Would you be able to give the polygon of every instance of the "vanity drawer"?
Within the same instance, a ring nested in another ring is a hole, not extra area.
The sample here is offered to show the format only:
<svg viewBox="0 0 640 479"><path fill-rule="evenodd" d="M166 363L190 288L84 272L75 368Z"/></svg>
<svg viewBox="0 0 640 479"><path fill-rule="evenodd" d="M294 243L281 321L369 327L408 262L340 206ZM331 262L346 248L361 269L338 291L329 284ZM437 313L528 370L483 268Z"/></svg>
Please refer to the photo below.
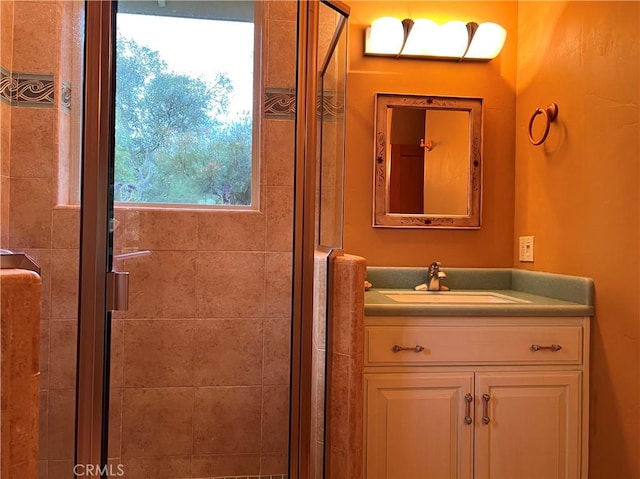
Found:
<svg viewBox="0 0 640 479"><path fill-rule="evenodd" d="M578 326L474 326L455 327L434 326L370 326L365 328L365 360L367 364L416 365L438 363L485 362L489 363L504 362L559 364L579 364L582 359L582 328Z"/></svg>

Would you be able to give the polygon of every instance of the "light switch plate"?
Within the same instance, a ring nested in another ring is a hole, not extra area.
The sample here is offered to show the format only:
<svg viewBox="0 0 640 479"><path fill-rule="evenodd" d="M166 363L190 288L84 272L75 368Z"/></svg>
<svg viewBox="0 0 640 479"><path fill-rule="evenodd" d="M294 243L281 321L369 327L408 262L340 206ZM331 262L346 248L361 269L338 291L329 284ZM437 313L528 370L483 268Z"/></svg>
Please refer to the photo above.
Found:
<svg viewBox="0 0 640 479"><path fill-rule="evenodd" d="M519 239L519 262L534 262L534 236L520 236Z"/></svg>

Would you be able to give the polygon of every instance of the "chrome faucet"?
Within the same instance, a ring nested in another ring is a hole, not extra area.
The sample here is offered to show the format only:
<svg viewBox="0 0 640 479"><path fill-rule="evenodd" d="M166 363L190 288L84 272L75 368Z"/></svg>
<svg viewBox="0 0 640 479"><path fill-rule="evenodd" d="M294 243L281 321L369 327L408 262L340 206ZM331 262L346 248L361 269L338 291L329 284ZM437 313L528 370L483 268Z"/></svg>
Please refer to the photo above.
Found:
<svg viewBox="0 0 640 479"><path fill-rule="evenodd" d="M448 287L442 284L442 280L446 278L447 276L445 272L440 270L441 262L433 262L429 267L427 281L424 283L417 285L414 289L417 291L447 291L450 289Z"/></svg>
<svg viewBox="0 0 640 479"><path fill-rule="evenodd" d="M440 270L441 263L436 261L432 263L429 267L427 285L427 291L447 291L449 288L443 285L441 282L447 276L445 272Z"/></svg>

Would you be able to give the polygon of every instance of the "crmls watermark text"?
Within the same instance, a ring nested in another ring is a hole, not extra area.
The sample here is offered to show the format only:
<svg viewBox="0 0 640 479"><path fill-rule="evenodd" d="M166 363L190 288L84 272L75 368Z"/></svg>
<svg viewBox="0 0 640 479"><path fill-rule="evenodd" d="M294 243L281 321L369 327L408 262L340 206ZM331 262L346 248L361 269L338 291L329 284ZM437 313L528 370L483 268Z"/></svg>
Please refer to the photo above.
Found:
<svg viewBox="0 0 640 479"><path fill-rule="evenodd" d="M78 477L120 477L125 475L124 466L121 464L110 464L101 466L92 464L76 464L73 468L73 473Z"/></svg>

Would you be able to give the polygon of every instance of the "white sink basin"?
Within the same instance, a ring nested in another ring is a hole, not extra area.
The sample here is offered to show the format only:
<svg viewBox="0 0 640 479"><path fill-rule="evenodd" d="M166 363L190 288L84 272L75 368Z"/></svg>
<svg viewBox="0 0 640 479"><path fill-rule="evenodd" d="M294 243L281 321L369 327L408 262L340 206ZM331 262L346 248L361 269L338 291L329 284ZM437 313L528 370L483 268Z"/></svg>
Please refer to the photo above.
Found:
<svg viewBox="0 0 640 479"><path fill-rule="evenodd" d="M409 292L387 291L381 291L382 294L395 301L403 303L436 303L440 304L463 303L484 303L495 304L518 303L526 303L529 301L509 297L498 293L480 292Z"/></svg>

